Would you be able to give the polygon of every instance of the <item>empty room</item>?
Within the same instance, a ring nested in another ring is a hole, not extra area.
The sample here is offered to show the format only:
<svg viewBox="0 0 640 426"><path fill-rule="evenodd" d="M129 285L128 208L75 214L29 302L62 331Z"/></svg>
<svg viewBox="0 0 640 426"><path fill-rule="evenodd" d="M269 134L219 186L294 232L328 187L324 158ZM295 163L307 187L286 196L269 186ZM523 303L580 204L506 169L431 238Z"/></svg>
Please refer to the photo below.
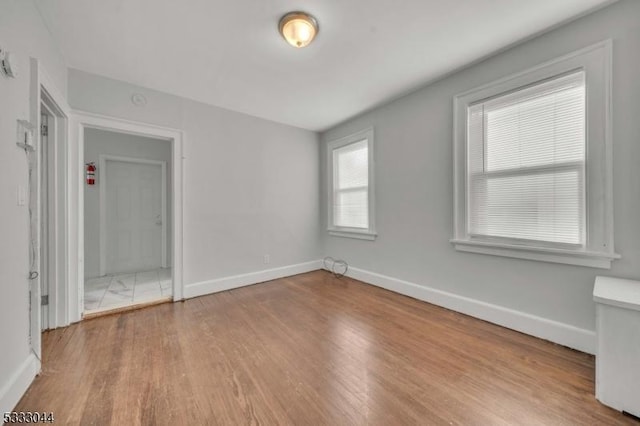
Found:
<svg viewBox="0 0 640 426"><path fill-rule="evenodd" d="M640 417L640 0L510 0L302 1L0 0L0 393L0 412L4 424L134 425L639 425Z"/></svg>

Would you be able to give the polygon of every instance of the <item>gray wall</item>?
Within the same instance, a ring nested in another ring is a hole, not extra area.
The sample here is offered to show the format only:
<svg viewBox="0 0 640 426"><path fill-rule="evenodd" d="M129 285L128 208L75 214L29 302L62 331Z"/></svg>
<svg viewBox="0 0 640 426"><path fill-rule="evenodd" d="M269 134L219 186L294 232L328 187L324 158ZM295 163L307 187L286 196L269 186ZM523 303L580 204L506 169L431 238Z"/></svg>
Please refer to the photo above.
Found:
<svg viewBox="0 0 640 426"><path fill-rule="evenodd" d="M16 401L4 392L13 384L29 355L29 283L27 279L29 268L29 226L27 206L16 206L17 185L28 186L28 171L25 152L16 146L16 119L30 120L29 102L30 88L30 74L29 57L39 59L61 93L66 93L66 68L61 57L44 25L36 8L31 0L1 0L0 5L0 46L16 55L19 73L17 78L11 80L0 74L0 196L2 203L0 210L0 326L0 412L11 410Z"/></svg>
<svg viewBox="0 0 640 426"><path fill-rule="evenodd" d="M100 155L112 155L162 161L167 162L167 254L168 264L171 265L172 232L171 227L171 146L169 141L160 140L138 136L95 129L86 129L85 136L84 163L95 162L98 169L96 173L96 185L84 185L85 251L85 278L99 276L100 254L100 210L99 189L102 184L99 162Z"/></svg>
<svg viewBox="0 0 640 426"><path fill-rule="evenodd" d="M311 261L319 258L319 158L318 137L316 133L264 120L75 70L69 70L68 90L69 104L76 109L179 129L185 131L184 154L184 285L246 273ZM149 101L144 108L132 105L131 96L135 93L143 93ZM263 264L264 254L270 254L270 264Z"/></svg>
<svg viewBox="0 0 640 426"><path fill-rule="evenodd" d="M590 330L595 330L595 311L592 294L595 275L640 278L640 104L637 99L640 92L640 1L627 0L580 19L427 86L409 95L364 114L323 133L321 141L326 142L371 126L375 127L375 153L376 207L378 239L373 242L329 236L323 231L324 254L347 260L352 266ZM608 38L614 41L613 84L614 192L616 251L624 257L614 262L611 270L606 270L506 258L494 256L456 252L449 242L453 232L452 99L457 94ZM322 174L322 228L326 230L326 174ZM321 158L325 171L325 147L323 142Z"/></svg>

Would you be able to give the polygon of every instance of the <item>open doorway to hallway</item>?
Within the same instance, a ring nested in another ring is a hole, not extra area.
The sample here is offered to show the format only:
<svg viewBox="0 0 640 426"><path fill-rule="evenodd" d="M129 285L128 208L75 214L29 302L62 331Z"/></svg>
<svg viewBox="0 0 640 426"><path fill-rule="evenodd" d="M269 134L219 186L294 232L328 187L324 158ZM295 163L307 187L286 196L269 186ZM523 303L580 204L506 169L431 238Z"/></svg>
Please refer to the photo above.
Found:
<svg viewBox="0 0 640 426"><path fill-rule="evenodd" d="M172 165L171 145L170 141L99 129L87 128L84 137L84 160L87 174L84 184L84 257L85 261L84 294L84 313L88 314L105 311L172 298L171 247L171 182L169 178ZM91 168L95 168L94 180L89 172Z"/></svg>

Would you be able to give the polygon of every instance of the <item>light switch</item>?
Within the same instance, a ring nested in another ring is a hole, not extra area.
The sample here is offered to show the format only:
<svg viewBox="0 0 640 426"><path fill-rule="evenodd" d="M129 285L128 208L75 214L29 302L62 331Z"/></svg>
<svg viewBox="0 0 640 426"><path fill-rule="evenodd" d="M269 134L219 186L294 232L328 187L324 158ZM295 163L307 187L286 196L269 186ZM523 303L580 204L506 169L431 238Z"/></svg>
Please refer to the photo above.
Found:
<svg viewBox="0 0 640 426"><path fill-rule="evenodd" d="M17 192L17 202L18 206L24 206L26 203L27 194L26 193L26 189L24 185L18 185Z"/></svg>

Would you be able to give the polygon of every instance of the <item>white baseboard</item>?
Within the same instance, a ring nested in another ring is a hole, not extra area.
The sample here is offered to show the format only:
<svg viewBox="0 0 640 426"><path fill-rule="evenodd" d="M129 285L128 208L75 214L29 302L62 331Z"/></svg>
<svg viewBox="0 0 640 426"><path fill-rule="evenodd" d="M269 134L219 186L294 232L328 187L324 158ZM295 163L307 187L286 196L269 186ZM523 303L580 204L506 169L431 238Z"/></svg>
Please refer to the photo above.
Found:
<svg viewBox="0 0 640 426"><path fill-rule="evenodd" d="M392 291L478 318L495 324L591 354L595 354L596 344L596 332L592 331L492 304L390 277L349 266L347 276Z"/></svg>
<svg viewBox="0 0 640 426"><path fill-rule="evenodd" d="M40 369L39 361L37 359L31 352L29 355L7 382L3 384L0 390L0 413L8 412L12 411L27 390Z"/></svg>
<svg viewBox="0 0 640 426"><path fill-rule="evenodd" d="M258 283L317 270L322 268L322 260L316 260L308 262L281 267L243 274L189 284L185 286L185 291L184 295L185 299L237 288Z"/></svg>
<svg viewBox="0 0 640 426"><path fill-rule="evenodd" d="M508 328L591 354L595 354L596 344L596 332L511 309L398 279L353 267L349 267L347 276L391 291L462 313ZM232 289L316 270L324 268L322 260L309 262L194 283L185 286L185 299Z"/></svg>

